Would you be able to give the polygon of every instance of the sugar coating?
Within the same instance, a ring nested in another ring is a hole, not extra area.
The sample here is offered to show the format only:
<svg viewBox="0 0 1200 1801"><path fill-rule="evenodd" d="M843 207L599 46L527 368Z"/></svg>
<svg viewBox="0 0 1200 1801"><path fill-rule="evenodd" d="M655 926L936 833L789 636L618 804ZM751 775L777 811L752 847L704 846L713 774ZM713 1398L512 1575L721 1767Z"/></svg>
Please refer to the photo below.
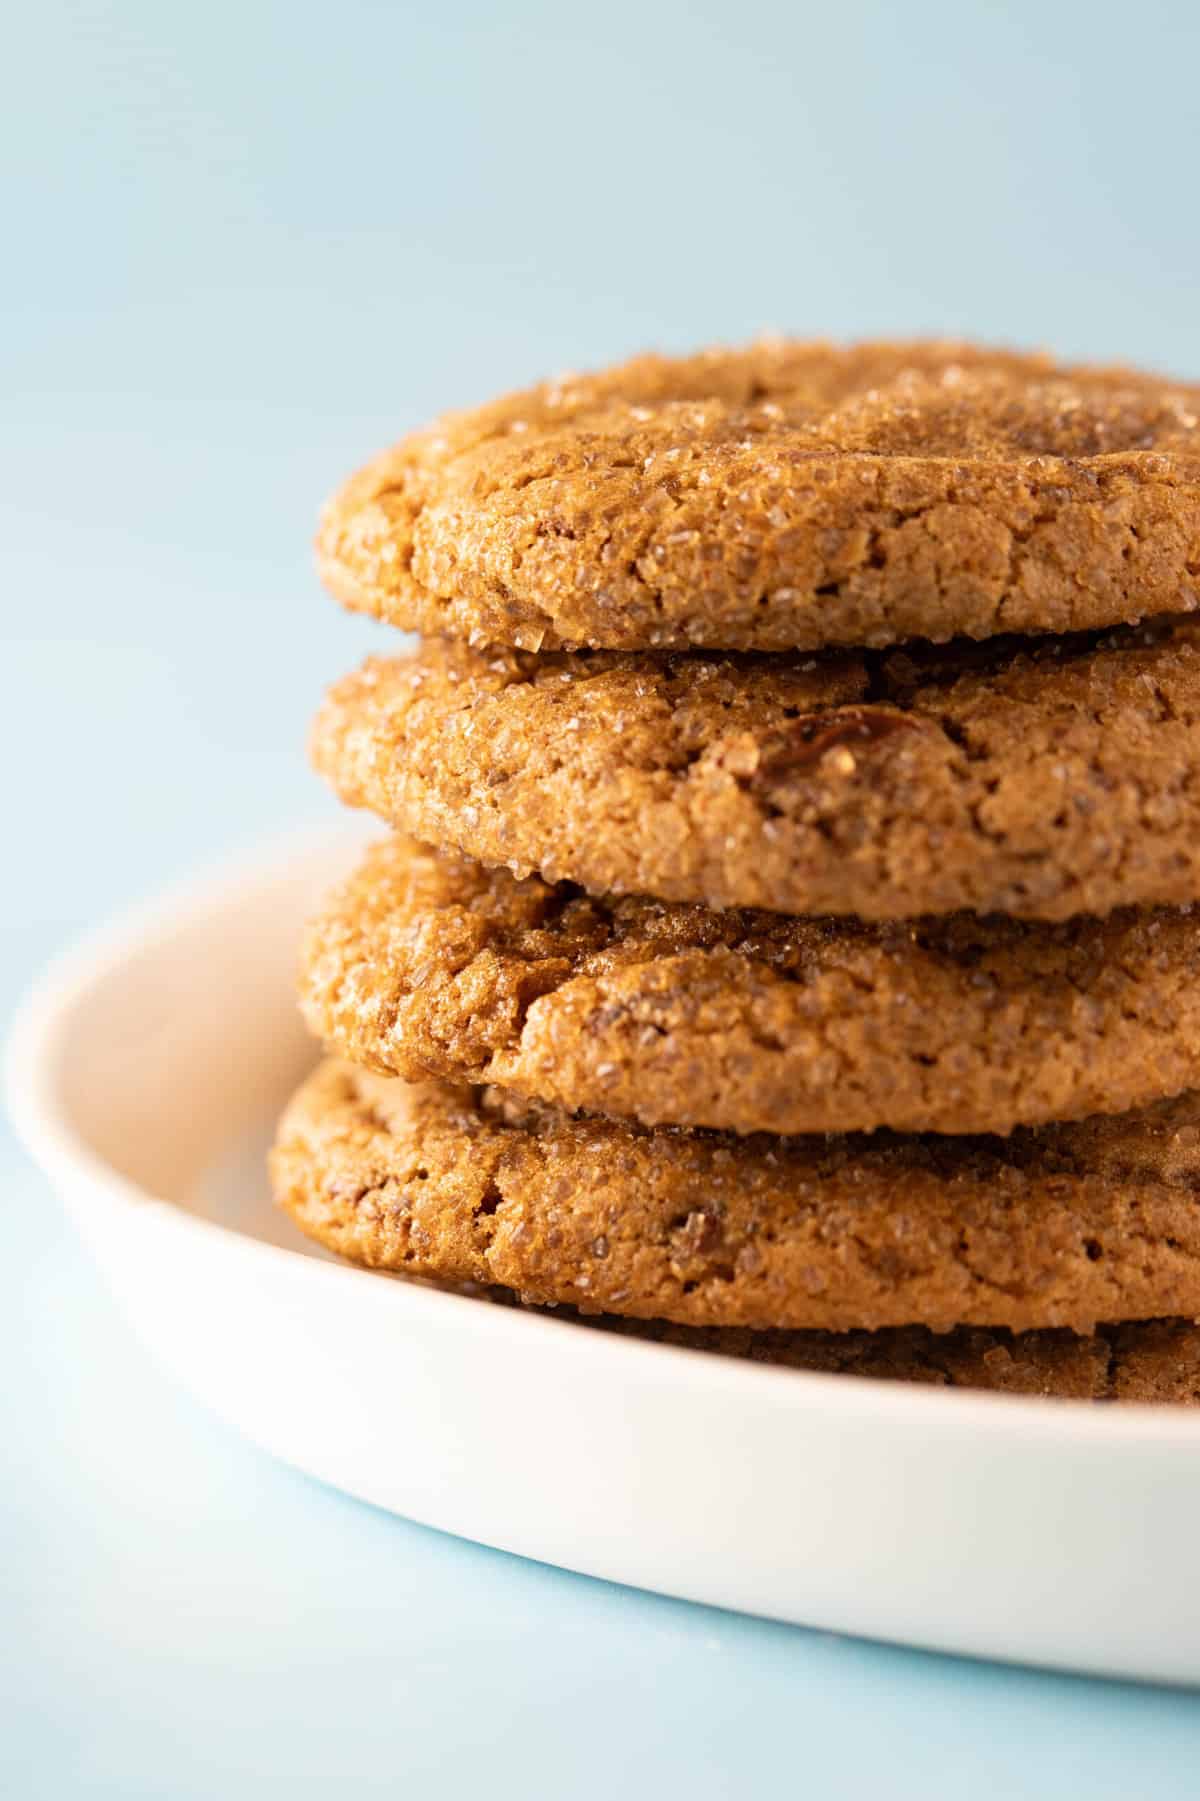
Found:
<svg viewBox="0 0 1200 1801"><path fill-rule="evenodd" d="M333 1053L387 1075L498 1085L529 1099L656 1124L787 1134L873 1129L1008 1132L1013 1126L1124 1110L1200 1084L1200 932L1192 910L1129 911L1053 925L967 915L877 924L665 903L642 897L589 897L571 884L551 885L394 837L374 845L354 874L330 896L305 935L300 995L307 1022Z"/></svg>
<svg viewBox="0 0 1200 1801"><path fill-rule="evenodd" d="M276 1198L306 1232L343 1256L376 1268L448 1281L498 1284L535 1301L692 1326L839 1331L920 1324L939 1331L961 1325L1093 1332L1098 1322L1200 1315L1200 1100L1195 1093L1112 1118L1018 1131L1007 1139L933 1136L745 1137L581 1119L511 1101L498 1092L384 1078L343 1063L327 1062L304 1084L284 1114L270 1163Z"/></svg>
<svg viewBox="0 0 1200 1801"><path fill-rule="evenodd" d="M314 760L348 804L367 807L423 842L457 848L484 862L579 883L593 893L643 893L674 901L880 919L969 910L1053 920L1130 905L1181 905L1200 899L1200 621L1183 619L1077 637L811 656L489 651L432 639L409 658L376 658L332 689L313 731Z"/></svg>
<svg viewBox="0 0 1200 1801"><path fill-rule="evenodd" d="M533 649L563 646L794 649L1020 631L1074 631L1196 607L1200 569L1200 389L1131 370L1062 365L1049 358L946 342L831 344L777 341L677 358L647 356L594 375L561 379L437 421L368 465L333 498L323 513L316 551L323 580L344 604L408 628Z"/></svg>

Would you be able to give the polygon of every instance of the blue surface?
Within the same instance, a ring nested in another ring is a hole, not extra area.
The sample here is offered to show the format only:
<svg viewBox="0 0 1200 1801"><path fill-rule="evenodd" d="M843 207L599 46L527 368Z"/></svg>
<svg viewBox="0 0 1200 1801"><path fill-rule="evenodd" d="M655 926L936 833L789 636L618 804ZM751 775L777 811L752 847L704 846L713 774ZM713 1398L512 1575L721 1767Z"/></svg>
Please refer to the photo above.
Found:
<svg viewBox="0 0 1200 1801"><path fill-rule="evenodd" d="M6 32L3 166L22 178L5 207L0 475L4 689L0 733L9 851L0 892L0 1010L61 940L149 888L287 824L332 812L302 764L303 727L322 683L383 637L319 601L307 564L314 502L353 462L438 407L649 344L680 346L773 325L840 335L936 328L1134 358L1197 376L1197 9L1187 4L732 4L440 6L212 4L190 8L133 3L24 8ZM1194 1797L1200 1780L1200 1703L1193 1697L961 1664L741 1620L561 1576L382 1517L275 1466L209 1421L146 1364L108 1304L41 1180L0 1142L0 1461L0 1791L18 1797L295 1797L402 1790L420 1795L776 1794L782 1785L819 1796Z"/></svg>

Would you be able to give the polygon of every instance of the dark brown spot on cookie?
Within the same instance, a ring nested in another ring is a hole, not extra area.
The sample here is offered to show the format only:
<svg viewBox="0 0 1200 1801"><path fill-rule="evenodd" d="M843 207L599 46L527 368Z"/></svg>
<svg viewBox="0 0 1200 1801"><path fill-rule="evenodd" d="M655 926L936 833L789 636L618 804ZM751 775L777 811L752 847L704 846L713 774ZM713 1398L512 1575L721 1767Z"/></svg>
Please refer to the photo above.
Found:
<svg viewBox="0 0 1200 1801"><path fill-rule="evenodd" d="M897 710L871 706L854 706L797 717L761 755L754 779L756 783L770 783L783 776L813 768L823 760L829 752L840 748L849 753L845 761L845 773L853 773L855 752L873 749L896 734L922 730L922 721Z"/></svg>

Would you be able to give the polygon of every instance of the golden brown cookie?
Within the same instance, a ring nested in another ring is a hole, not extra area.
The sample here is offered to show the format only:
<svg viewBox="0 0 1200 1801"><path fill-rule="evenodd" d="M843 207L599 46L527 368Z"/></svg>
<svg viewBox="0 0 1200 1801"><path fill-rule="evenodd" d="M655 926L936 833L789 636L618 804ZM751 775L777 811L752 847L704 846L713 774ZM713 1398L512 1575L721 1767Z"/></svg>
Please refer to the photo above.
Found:
<svg viewBox="0 0 1200 1801"><path fill-rule="evenodd" d="M699 1351L813 1372L1052 1398L1185 1405L1200 1403L1200 1328L1190 1319L1167 1319L1102 1326L1082 1336L1064 1329L1012 1333L1005 1330L964 1327L940 1334L915 1326L868 1332L757 1332L736 1328L692 1328L605 1316L572 1316L575 1322Z"/></svg>
<svg viewBox="0 0 1200 1801"><path fill-rule="evenodd" d="M485 862L577 882L595 893L645 893L672 900L884 919L967 910L1055 920L1125 905L1178 905L1200 899L1200 619L1052 640L995 639L982 646L785 658L484 651L432 640L410 658L374 659L331 691L313 733L314 760L348 804L368 807L422 841L456 847Z"/></svg>
<svg viewBox="0 0 1200 1801"><path fill-rule="evenodd" d="M1071 631L1196 607L1200 551L1200 390L1127 369L1096 369L953 342L870 343L849 347L779 341L673 359L649 355L592 376L565 378L438 421L365 467L324 510L317 552L322 578L345 605L410 628L533 649L586 645L622 649L699 646L773 650L1023 631Z"/></svg>
<svg viewBox="0 0 1200 1801"><path fill-rule="evenodd" d="M497 1283L536 1301L695 1326L843 1330L923 1323L938 1331L961 1325L1092 1330L1099 1321L1200 1314L1200 1102L1195 1093L1136 1113L990 1138L901 1137L747 1138L579 1119L506 1101L496 1090L457 1090L436 1082L412 1085L330 1061L306 1081L285 1112L271 1160L276 1198L307 1233L344 1256L374 1267L449 1281Z"/></svg>
<svg viewBox="0 0 1200 1801"><path fill-rule="evenodd" d="M311 924L303 950L301 996L307 1022L333 1052L385 1074L502 1086L529 1099L657 1124L790 1133L872 1129L1006 1132L1014 1125L1124 1110L1200 1084L1200 917L1189 910L1130 911L1053 925L967 915L881 924L685 906L635 897L600 899L393 838L376 845Z"/></svg>

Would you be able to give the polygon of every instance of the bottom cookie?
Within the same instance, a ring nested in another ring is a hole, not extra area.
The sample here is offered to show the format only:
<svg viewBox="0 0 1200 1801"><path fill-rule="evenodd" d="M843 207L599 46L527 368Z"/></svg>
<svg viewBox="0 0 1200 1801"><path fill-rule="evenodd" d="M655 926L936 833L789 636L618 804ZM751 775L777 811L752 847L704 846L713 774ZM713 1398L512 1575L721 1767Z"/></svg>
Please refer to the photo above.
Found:
<svg viewBox="0 0 1200 1801"><path fill-rule="evenodd" d="M962 1326L1093 1331L1099 1322L1200 1315L1200 1099L1194 1093L1134 1113L988 1138L861 1136L783 1139L644 1128L517 1106L490 1091L405 1083L333 1061L319 1066L286 1109L271 1160L277 1200L314 1239L367 1266L449 1281L500 1285L532 1301L695 1327L837 1332L920 1325L940 1332Z"/></svg>
<svg viewBox="0 0 1200 1801"><path fill-rule="evenodd" d="M1190 1320L1166 1319L1099 1327L1093 1334L1078 1335L1063 1329L1018 1333L982 1328L959 1328L940 1335L921 1327L893 1328L871 1333L757 1332L727 1328L691 1329L602 1316L577 1316L582 1323L687 1348L800 1370L1051 1398L1193 1405L1200 1401L1200 1327Z"/></svg>

